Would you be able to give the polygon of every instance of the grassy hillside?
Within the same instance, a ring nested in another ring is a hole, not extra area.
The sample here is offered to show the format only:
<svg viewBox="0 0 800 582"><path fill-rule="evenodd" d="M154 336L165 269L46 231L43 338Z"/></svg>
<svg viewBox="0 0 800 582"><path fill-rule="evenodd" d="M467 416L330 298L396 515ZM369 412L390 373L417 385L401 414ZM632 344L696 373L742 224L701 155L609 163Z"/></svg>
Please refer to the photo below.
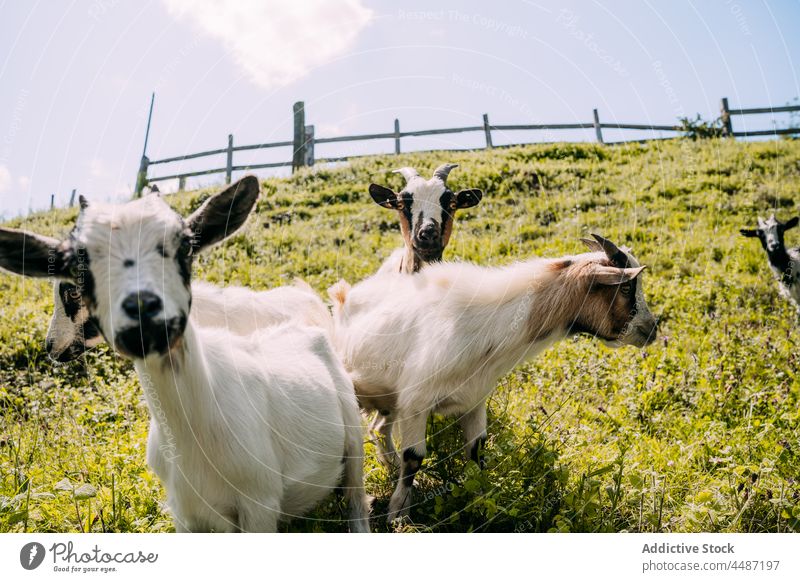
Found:
<svg viewBox="0 0 800 582"><path fill-rule="evenodd" d="M321 292L342 276L354 283L372 272L401 241L394 214L373 204L366 191L371 180L400 187L402 179L388 171L409 164L426 174L445 160L462 164L450 175L453 187L482 187L485 201L459 216L447 256L498 265L522 257L583 252L578 238L594 231L630 246L648 268L643 281L651 310L662 317L662 338L645 352L630 347L613 351L587 338L566 341L501 379L491 400L487 471L481 473L461 456L459 430L441 417L429 423L430 455L419 478L411 529L431 531L800 531L800 380L797 376L800 332L792 307L778 295L759 244L737 232L774 208L783 217L797 214L800 185L800 142L731 143L679 141L610 147L558 144L466 153L446 153L367 158L346 167L303 172L289 179L265 181L257 213L238 236L198 260L197 278L264 289L302 277ZM144 461L148 414L131 366L103 348L70 365L52 365L43 353L43 341L52 304L50 284L0 273L0 531L170 531L172 522L162 507L164 492ZM312 518L289 526L291 530L340 531L341 501L333 496ZM63 235L75 217L74 209L37 215L10 225ZM377 497L376 516L385 511L392 485L368 446L368 491ZM173 196L170 201L181 210L195 208L209 193L200 191ZM800 229L787 234L790 243L800 242Z"/></svg>

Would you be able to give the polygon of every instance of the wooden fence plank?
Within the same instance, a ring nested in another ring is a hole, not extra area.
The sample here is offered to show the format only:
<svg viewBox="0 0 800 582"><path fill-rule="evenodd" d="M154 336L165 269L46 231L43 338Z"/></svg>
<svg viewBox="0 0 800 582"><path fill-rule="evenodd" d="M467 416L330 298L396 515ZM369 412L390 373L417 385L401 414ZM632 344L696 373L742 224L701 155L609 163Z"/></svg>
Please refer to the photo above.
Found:
<svg viewBox="0 0 800 582"><path fill-rule="evenodd" d="M304 146L305 140L305 121L304 102L300 101L294 104L293 109L294 136L293 143L293 162L292 166L293 172L304 166L305 160L305 150Z"/></svg>
<svg viewBox="0 0 800 582"><path fill-rule="evenodd" d="M603 144L602 127L599 120L599 115L597 109L593 109L593 125L595 130L596 138L598 143Z"/></svg>
<svg viewBox="0 0 800 582"><path fill-rule="evenodd" d="M785 106L781 106L760 108L736 109L730 109L729 112L732 115L766 114L772 113L793 112L800 111L800 105L789 105Z"/></svg>
<svg viewBox="0 0 800 582"><path fill-rule="evenodd" d="M233 135L229 133L228 138L228 143L226 161L226 175L225 180L226 184L230 184L232 178L233 156Z"/></svg>
<svg viewBox="0 0 800 582"><path fill-rule="evenodd" d="M494 146L492 145L491 128L489 121L488 114L484 113L483 116L483 128L485 136L486 146L487 149L490 149Z"/></svg>
<svg viewBox="0 0 800 582"><path fill-rule="evenodd" d="M227 153L227 148L222 149L213 150L180 156L171 157L149 162L149 165L155 165L176 162L203 157L223 154Z"/></svg>
<svg viewBox="0 0 800 582"><path fill-rule="evenodd" d="M730 111L727 98L724 96L721 100L721 113L720 120L722 124L722 134L724 137L728 137L732 136L733 132L732 124L730 115Z"/></svg>
<svg viewBox="0 0 800 582"><path fill-rule="evenodd" d="M776 129L764 130L760 130L736 132L732 134L735 137L748 137L755 136L778 135L789 135L800 134L800 128L774 128Z"/></svg>

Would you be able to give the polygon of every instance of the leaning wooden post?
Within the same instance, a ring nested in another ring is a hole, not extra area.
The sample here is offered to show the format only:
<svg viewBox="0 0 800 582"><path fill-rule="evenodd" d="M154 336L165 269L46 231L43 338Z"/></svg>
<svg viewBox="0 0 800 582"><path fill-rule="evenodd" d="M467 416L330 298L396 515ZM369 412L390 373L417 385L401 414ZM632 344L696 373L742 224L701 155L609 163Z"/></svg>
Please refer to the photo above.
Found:
<svg viewBox="0 0 800 582"><path fill-rule="evenodd" d="M394 119L394 130L395 150L395 154L401 154L400 135L400 128L399 119Z"/></svg>
<svg viewBox="0 0 800 582"><path fill-rule="evenodd" d="M54 204L55 194L51 194L51 201L50 208L52 209L54 208Z"/></svg>
<svg viewBox="0 0 800 582"><path fill-rule="evenodd" d="M141 197L143 189L147 184L147 177L149 162L148 156L143 155L141 159L140 164L139 170L137 174L137 179L135 189L135 197Z"/></svg>
<svg viewBox="0 0 800 582"><path fill-rule="evenodd" d="M293 147L294 149L293 153L292 170L294 172L303 167L305 160L304 144L305 140L305 127L304 102L300 101L295 103L293 107L294 125Z"/></svg>
<svg viewBox="0 0 800 582"><path fill-rule="evenodd" d="M603 144L604 142L602 134L602 129L600 124L598 110L593 108L593 123L596 135L597 143Z"/></svg>
<svg viewBox="0 0 800 582"><path fill-rule="evenodd" d="M71 193L69 205L71 208L74 204L74 203L76 195L76 189L73 189Z"/></svg>
<svg viewBox="0 0 800 582"><path fill-rule="evenodd" d="M314 125L306 125L304 128L304 149L305 153L304 164L306 166L314 166L315 161L314 158Z"/></svg>
<svg viewBox="0 0 800 582"><path fill-rule="evenodd" d="M226 163L226 184L230 184L232 179L233 157L233 135L229 133L228 138L227 154Z"/></svg>
<svg viewBox="0 0 800 582"><path fill-rule="evenodd" d="M185 190L186 182L186 176L180 176L179 178L178 187L178 191L181 192Z"/></svg>
<svg viewBox="0 0 800 582"><path fill-rule="evenodd" d="M486 148L489 149L493 148L491 133L491 127L489 123L488 114L483 114L483 124L485 135L486 144Z"/></svg>
<svg viewBox="0 0 800 582"><path fill-rule="evenodd" d="M722 133L723 137L733 137L733 132L728 100L725 96L721 100L721 113Z"/></svg>

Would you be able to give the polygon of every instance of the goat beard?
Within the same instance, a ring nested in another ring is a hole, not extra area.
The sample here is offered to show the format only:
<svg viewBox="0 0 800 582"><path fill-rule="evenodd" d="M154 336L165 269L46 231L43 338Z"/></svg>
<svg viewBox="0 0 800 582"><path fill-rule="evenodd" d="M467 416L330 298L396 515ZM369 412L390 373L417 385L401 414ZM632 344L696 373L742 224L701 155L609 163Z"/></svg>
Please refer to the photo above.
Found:
<svg viewBox="0 0 800 582"><path fill-rule="evenodd" d="M153 354L164 355L175 345L182 336L186 326L186 316L182 314L167 320L142 321L137 325L126 328L116 334L114 344L115 349L124 356L134 359L140 359Z"/></svg>

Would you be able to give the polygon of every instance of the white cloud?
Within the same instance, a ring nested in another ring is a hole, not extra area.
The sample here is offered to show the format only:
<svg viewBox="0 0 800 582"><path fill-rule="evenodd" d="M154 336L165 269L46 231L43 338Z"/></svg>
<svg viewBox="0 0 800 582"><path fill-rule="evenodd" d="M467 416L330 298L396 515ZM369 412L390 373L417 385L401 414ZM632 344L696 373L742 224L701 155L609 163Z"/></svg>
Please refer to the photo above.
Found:
<svg viewBox="0 0 800 582"><path fill-rule="evenodd" d="M236 63L250 80L261 87L268 88L288 83L303 77L314 67L322 64L342 54L352 46L356 38L372 17L372 11L363 6L362 0L162 0L173 17L189 21L207 35L222 42Z"/></svg>
<svg viewBox="0 0 800 582"><path fill-rule="evenodd" d="M29 188L31 183L31 179L27 176L20 176L17 178L17 182L19 186L22 191L27 191Z"/></svg>
<svg viewBox="0 0 800 582"><path fill-rule="evenodd" d="M0 194L8 190L12 183L12 179L11 174L7 167L3 165L0 165Z"/></svg>

